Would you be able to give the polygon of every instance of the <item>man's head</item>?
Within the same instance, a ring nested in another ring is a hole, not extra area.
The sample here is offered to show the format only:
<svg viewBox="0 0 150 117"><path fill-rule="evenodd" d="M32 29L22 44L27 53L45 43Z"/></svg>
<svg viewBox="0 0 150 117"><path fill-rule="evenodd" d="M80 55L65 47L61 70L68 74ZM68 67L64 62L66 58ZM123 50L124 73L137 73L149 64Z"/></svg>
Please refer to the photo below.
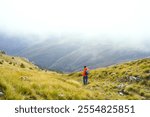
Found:
<svg viewBox="0 0 150 117"><path fill-rule="evenodd" d="M86 68L86 66L83 67Z"/></svg>

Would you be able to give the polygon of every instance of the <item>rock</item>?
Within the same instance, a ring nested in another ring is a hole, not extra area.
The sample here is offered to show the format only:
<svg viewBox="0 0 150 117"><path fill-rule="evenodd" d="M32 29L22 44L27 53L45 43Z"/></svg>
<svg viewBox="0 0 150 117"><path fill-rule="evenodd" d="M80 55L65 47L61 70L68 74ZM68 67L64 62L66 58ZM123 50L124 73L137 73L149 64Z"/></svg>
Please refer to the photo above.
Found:
<svg viewBox="0 0 150 117"><path fill-rule="evenodd" d="M142 79L141 78L133 76L129 76L129 81L131 82L135 81L138 82Z"/></svg>
<svg viewBox="0 0 150 117"><path fill-rule="evenodd" d="M120 91L118 93L122 96L124 96L124 93Z"/></svg>
<svg viewBox="0 0 150 117"><path fill-rule="evenodd" d="M4 93L0 91L0 96L4 96Z"/></svg>
<svg viewBox="0 0 150 117"><path fill-rule="evenodd" d="M129 95L128 91L127 93L123 88L122 90L118 91L118 94L122 96L127 95Z"/></svg>
<svg viewBox="0 0 150 117"><path fill-rule="evenodd" d="M125 84L121 84L116 87L119 89L118 94L122 96L126 95L125 94L124 90L125 86Z"/></svg>

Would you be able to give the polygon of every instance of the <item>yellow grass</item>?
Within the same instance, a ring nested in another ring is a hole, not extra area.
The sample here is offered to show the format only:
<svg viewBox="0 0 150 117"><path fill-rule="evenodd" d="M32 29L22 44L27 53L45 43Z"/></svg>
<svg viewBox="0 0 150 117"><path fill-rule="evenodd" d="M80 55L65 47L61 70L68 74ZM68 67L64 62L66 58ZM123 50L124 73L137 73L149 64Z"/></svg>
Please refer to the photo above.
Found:
<svg viewBox="0 0 150 117"><path fill-rule="evenodd" d="M55 72L49 71L45 71L40 69L36 66L22 58L18 57L13 57L1 54L0 57L0 91L4 93L4 95L0 97L0 99L27 100L34 99L39 100L48 99L57 99L61 100L68 99L72 100L73 99L130 99L150 99L150 83L148 79L150 76L149 72L150 68L150 59L145 59L131 62L100 69L97 69L90 72L89 77L89 84L85 86L82 83L82 77L80 73L64 74L60 74ZM121 79L127 76L140 76L143 80L137 83L138 82L129 83L131 82L121 82ZM124 90L127 94L122 96L117 92L121 90L116 87L121 84L125 84ZM23 68L19 65L24 64L25 68Z"/></svg>

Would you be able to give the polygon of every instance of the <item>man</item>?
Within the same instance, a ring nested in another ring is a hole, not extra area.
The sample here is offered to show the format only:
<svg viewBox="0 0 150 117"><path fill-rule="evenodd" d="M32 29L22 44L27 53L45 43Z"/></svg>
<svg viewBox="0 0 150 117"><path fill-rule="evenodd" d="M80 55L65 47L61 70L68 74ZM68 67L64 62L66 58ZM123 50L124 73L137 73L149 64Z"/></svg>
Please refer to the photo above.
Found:
<svg viewBox="0 0 150 117"><path fill-rule="evenodd" d="M82 73L83 79L83 83L84 85L88 84L88 69L85 65Z"/></svg>

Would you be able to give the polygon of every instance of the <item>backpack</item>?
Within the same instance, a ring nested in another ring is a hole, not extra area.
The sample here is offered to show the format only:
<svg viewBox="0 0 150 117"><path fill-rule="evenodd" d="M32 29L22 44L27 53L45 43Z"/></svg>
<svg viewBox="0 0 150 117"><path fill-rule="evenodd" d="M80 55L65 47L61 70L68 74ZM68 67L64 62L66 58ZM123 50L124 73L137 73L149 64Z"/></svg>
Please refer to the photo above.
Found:
<svg viewBox="0 0 150 117"><path fill-rule="evenodd" d="M87 76L89 74L87 70L86 69L85 74Z"/></svg>

